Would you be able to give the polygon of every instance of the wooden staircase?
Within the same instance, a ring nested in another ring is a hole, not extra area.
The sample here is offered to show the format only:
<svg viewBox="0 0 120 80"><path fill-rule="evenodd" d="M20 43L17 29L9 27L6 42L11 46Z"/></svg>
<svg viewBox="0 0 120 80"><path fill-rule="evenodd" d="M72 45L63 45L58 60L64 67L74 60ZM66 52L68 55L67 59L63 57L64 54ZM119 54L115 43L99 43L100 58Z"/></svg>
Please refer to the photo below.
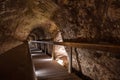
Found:
<svg viewBox="0 0 120 80"><path fill-rule="evenodd" d="M69 74L67 70L68 69L66 69L60 65L55 61L52 60L50 56L46 55L43 53L38 51L34 51L33 53L32 51L32 55L33 63L35 67L35 72L38 80L83 80L81 79L75 75L73 74Z"/></svg>

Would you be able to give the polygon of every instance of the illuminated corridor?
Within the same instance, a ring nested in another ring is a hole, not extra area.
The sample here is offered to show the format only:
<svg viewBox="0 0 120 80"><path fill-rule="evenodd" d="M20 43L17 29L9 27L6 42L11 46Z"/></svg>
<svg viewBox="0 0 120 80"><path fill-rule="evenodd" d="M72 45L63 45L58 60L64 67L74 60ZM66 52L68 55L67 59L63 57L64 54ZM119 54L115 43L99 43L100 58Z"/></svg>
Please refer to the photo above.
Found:
<svg viewBox="0 0 120 80"><path fill-rule="evenodd" d="M120 80L120 0L0 0L0 80L57 80Z"/></svg>
<svg viewBox="0 0 120 80"><path fill-rule="evenodd" d="M45 54L41 52L37 52L36 54L36 52L32 52L32 57L35 67L35 73L38 79L39 80L83 80L73 74L69 74L67 70L68 69L66 69L59 64L55 61L53 61L51 57L47 55L45 55Z"/></svg>

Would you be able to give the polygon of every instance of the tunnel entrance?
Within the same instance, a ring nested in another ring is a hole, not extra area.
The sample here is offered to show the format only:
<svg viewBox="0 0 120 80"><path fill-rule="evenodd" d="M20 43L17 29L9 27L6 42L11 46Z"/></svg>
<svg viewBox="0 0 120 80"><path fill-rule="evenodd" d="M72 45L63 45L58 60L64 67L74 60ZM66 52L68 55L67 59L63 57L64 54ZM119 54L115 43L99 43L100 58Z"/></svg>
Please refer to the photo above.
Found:
<svg viewBox="0 0 120 80"><path fill-rule="evenodd" d="M47 32L44 28L46 27L38 27L34 29L33 29L28 36L27 40L29 43L29 47L31 51L37 50L42 51L47 54L51 56L54 55L55 56L55 60L61 65L65 67L68 67L68 55L66 51L64 46L58 45L52 45L40 44L36 42L33 41L50 41L59 42L63 42L62 36L60 31L58 30L57 29L54 35L50 35L48 30ZM47 48L46 50L44 49Z"/></svg>
<svg viewBox="0 0 120 80"><path fill-rule="evenodd" d="M48 55L52 56L52 53L54 53L55 59L59 64L67 68L68 66L68 55L66 51L64 46L58 45L50 45L48 42L48 45L47 45L43 43L39 43L39 41L36 35L34 34L30 34L28 38L28 40L30 52L32 51L33 52L41 52L41 51ZM58 42L63 42L63 40L60 32L58 32L53 41Z"/></svg>

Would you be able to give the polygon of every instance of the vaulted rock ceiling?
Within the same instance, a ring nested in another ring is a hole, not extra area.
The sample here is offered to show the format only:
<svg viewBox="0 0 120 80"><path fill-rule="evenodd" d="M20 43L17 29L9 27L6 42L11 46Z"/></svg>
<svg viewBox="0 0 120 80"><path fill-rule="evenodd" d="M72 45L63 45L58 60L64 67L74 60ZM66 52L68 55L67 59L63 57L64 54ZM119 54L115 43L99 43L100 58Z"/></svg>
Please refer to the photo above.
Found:
<svg viewBox="0 0 120 80"><path fill-rule="evenodd" d="M22 41L26 40L28 35L29 35L32 30L38 27L45 31L47 35L48 34L51 34L51 37L53 37L52 34L54 34L53 32L57 31L57 27L51 19L50 21L50 19L53 14L53 13L58 7L53 1L49 0L3 0L1 1L0 2L0 41L1 47L5 48L8 47L9 43L11 44L10 47L12 44L10 42L16 42L16 40L20 41ZM8 45L5 47L5 44L8 44ZM4 49L0 49L3 50L4 50ZM14 40L12 39L16 39Z"/></svg>
<svg viewBox="0 0 120 80"><path fill-rule="evenodd" d="M102 0L83 0L85 1L79 0L73 0L75 1L69 0L1 0L0 3L0 42L3 43L7 38L7 41L9 37L12 37L18 40L22 41L26 40L27 37L32 30L33 29L39 27L45 28L42 30L47 30L44 32L48 32L48 34L54 34L50 36L54 38L55 30L56 32L59 28L62 33L64 39L70 41L74 41L97 42L106 42L119 43L120 41L120 3L119 5L120 1L118 0L108 0L110 1Z"/></svg>
<svg viewBox="0 0 120 80"><path fill-rule="evenodd" d="M16 37L16 38L21 40L25 40L27 36L32 29L36 27L44 26L45 27L49 27L49 29L52 25L53 24L51 20L50 21L50 16L51 18L52 14L57 7L57 5L51 1L49 0L44 0L46 1L40 0L41 1L37 0L4 0L2 1L1 2L1 15L0 13L1 21L1 30L0 28L2 35L1 33L1 37L3 36L11 36ZM0 40L1 39L3 38L0 38Z"/></svg>

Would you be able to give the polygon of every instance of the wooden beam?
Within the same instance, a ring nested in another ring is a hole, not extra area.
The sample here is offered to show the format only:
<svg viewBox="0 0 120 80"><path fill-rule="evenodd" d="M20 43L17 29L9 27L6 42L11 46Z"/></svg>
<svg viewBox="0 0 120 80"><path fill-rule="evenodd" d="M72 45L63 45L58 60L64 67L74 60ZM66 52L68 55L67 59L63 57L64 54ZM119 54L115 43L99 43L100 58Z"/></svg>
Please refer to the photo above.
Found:
<svg viewBox="0 0 120 80"><path fill-rule="evenodd" d="M56 45L60 45L72 47L81 48L91 49L105 51L112 52L116 52L116 53L120 52L120 45L107 44L103 44L89 43L82 43L68 42L59 42L45 41L31 41L33 42L42 43Z"/></svg>
<svg viewBox="0 0 120 80"><path fill-rule="evenodd" d="M105 51L114 52L120 52L120 45L104 44L98 44L84 43L80 43L66 42L54 42L54 44L67 46L72 47L81 48L92 49Z"/></svg>
<svg viewBox="0 0 120 80"><path fill-rule="evenodd" d="M69 59L68 72L68 73L72 73L72 47L70 47L70 51L71 50L69 54L68 55Z"/></svg>

